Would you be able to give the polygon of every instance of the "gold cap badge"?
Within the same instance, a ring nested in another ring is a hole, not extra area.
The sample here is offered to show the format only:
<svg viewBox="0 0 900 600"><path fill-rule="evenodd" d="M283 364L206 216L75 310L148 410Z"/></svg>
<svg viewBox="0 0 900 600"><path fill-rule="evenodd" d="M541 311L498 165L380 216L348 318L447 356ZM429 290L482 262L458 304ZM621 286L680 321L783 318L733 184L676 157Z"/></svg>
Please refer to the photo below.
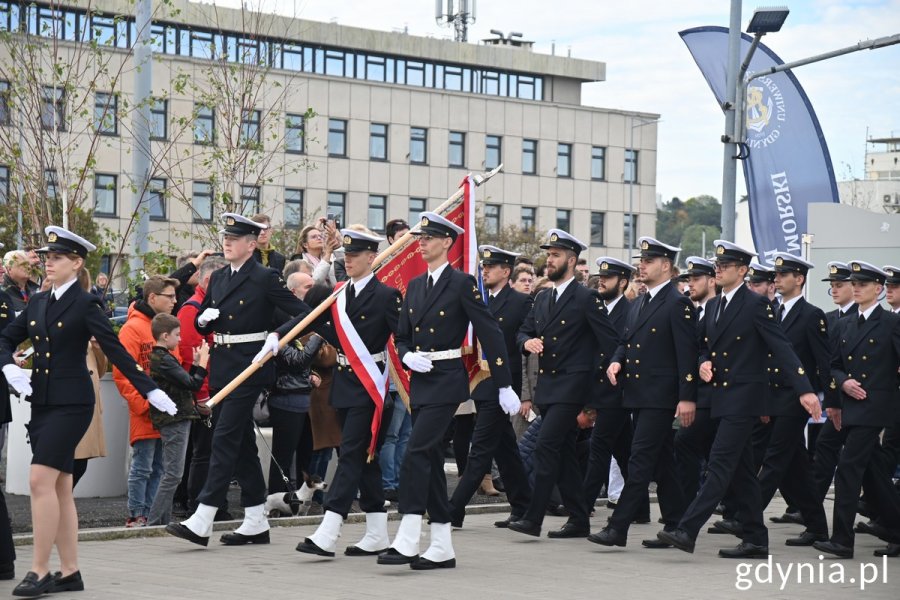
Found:
<svg viewBox="0 0 900 600"><path fill-rule="evenodd" d="M551 235L550 240L552 242L556 242L560 239L559 238L558 234L555 234L555 233Z"/></svg>
<svg viewBox="0 0 900 600"><path fill-rule="evenodd" d="M58 240L58 235L54 232L53 232L49 234L48 238L48 242L53 243L57 242Z"/></svg>
<svg viewBox="0 0 900 600"><path fill-rule="evenodd" d="M718 245L716 249L716 254L719 255L724 255L726 249L725 249L724 245Z"/></svg>
<svg viewBox="0 0 900 600"><path fill-rule="evenodd" d="M776 257L775 264L777 266L781 266L784 264L784 260L782 257L778 257L777 259Z"/></svg>
<svg viewBox="0 0 900 600"><path fill-rule="evenodd" d="M229 217L226 218L226 224L227 226L231 226L235 225L236 222L234 218L229 216Z"/></svg>
<svg viewBox="0 0 900 600"><path fill-rule="evenodd" d="M429 220L427 217L423 217L421 221L421 225L424 226L428 226L429 224Z"/></svg>
<svg viewBox="0 0 900 600"><path fill-rule="evenodd" d="M483 258L490 258L492 254L490 250L484 250L483 253Z"/></svg>
<svg viewBox="0 0 900 600"><path fill-rule="evenodd" d="M858 272L861 271L861 266L857 263L852 263L852 269L854 272Z"/></svg>
<svg viewBox="0 0 900 600"><path fill-rule="evenodd" d="M687 265L689 270L693 270L694 268L694 263L692 262L688 262Z"/></svg>
<svg viewBox="0 0 900 600"><path fill-rule="evenodd" d="M608 263L604 261L601 265L601 269L606 270L610 269L609 268L609 264Z"/></svg>
<svg viewBox="0 0 900 600"><path fill-rule="evenodd" d="M751 267L751 268L748 269L748 275L753 276L755 273L755 269Z"/></svg>
<svg viewBox="0 0 900 600"><path fill-rule="evenodd" d="M648 250L650 245L649 246L649 242L645 241L643 243L642 241L641 248L643 250Z"/></svg>
<svg viewBox="0 0 900 600"><path fill-rule="evenodd" d="M350 244L352 243L352 239L351 236L347 235L345 235L343 239L344 244Z"/></svg>
<svg viewBox="0 0 900 600"><path fill-rule="evenodd" d="M832 274L836 274L838 271L838 267L834 265L831 265L829 269L830 273Z"/></svg>

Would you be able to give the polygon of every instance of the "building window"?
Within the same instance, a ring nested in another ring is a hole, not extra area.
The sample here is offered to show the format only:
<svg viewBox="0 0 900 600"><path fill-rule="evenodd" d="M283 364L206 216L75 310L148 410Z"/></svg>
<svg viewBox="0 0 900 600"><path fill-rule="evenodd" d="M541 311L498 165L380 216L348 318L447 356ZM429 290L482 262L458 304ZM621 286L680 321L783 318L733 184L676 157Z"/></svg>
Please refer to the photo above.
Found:
<svg viewBox="0 0 900 600"><path fill-rule="evenodd" d="M485 204L484 209L484 219L485 231L490 234L498 234L500 230L500 213L501 207L497 204Z"/></svg>
<svg viewBox="0 0 900 600"><path fill-rule="evenodd" d="M211 222L213 217L213 206L212 187L209 182L194 182L192 188L192 197L193 221L198 222Z"/></svg>
<svg viewBox="0 0 900 600"><path fill-rule="evenodd" d="M117 125L118 125L117 116L117 95L109 93L97 92L95 95L94 120L94 127L100 134L114 136L118 134Z"/></svg>
<svg viewBox="0 0 900 600"><path fill-rule="evenodd" d="M370 230L380 233L384 233L386 221L386 197L382 195L370 195L368 203L367 225Z"/></svg>
<svg viewBox="0 0 900 600"><path fill-rule="evenodd" d="M426 198L409 198L409 206L408 223L412 226L419 222L421 213L426 211Z"/></svg>
<svg viewBox="0 0 900 600"><path fill-rule="evenodd" d="M252 217L260 212L260 187L255 185L241 185L240 208L240 214L246 217Z"/></svg>
<svg viewBox="0 0 900 600"><path fill-rule="evenodd" d="M536 207L524 206L521 209L521 223L523 232L534 232L536 229Z"/></svg>
<svg viewBox="0 0 900 600"><path fill-rule="evenodd" d="M116 216L117 194L117 177L114 175L107 175L95 174L94 197L94 214L100 216Z"/></svg>
<svg viewBox="0 0 900 600"><path fill-rule="evenodd" d="M10 186L10 172L8 167L4 166L0 166L0 204L5 204L9 202Z"/></svg>
<svg viewBox="0 0 900 600"><path fill-rule="evenodd" d="M153 98L150 104L150 136L151 140L167 140L167 109L168 103L166 99Z"/></svg>
<svg viewBox="0 0 900 600"><path fill-rule="evenodd" d="M50 130L65 131L65 91L61 88L46 86L42 88L41 123L43 129Z"/></svg>
<svg viewBox="0 0 900 600"><path fill-rule="evenodd" d="M346 224L344 219L345 209L346 194L341 192L328 192L327 197L327 214L330 218L332 214L339 229Z"/></svg>
<svg viewBox="0 0 900 600"><path fill-rule="evenodd" d="M371 160L387 160L388 136L388 124L371 123L370 126L370 133L369 156Z"/></svg>
<svg viewBox="0 0 900 600"><path fill-rule="evenodd" d="M412 164L427 164L427 129L424 128L412 127L410 131L410 154L409 159Z"/></svg>
<svg viewBox="0 0 900 600"><path fill-rule="evenodd" d="M194 144L211 145L215 143L215 114L212 108L204 105L195 105L196 114L194 124Z"/></svg>
<svg viewBox="0 0 900 600"><path fill-rule="evenodd" d="M328 139L327 148L329 156L346 157L347 139L347 121L339 119L329 119L328 124Z"/></svg>
<svg viewBox="0 0 900 600"><path fill-rule="evenodd" d="M558 143L557 162L557 176L568 178L572 177L571 161L572 159L572 144L566 143Z"/></svg>
<svg viewBox="0 0 900 600"><path fill-rule="evenodd" d="M465 132L450 131L449 137L448 165L451 167L465 167Z"/></svg>
<svg viewBox="0 0 900 600"><path fill-rule="evenodd" d="M625 149L625 161L623 181L627 183L637 183L638 161L638 152L634 150Z"/></svg>
<svg viewBox="0 0 900 600"><path fill-rule="evenodd" d="M624 213L624 241L626 248L630 248L634 247L635 237L637 226L638 216L628 213Z"/></svg>
<svg viewBox="0 0 900 600"><path fill-rule="evenodd" d="M47 169L44 173L45 194L48 199L56 200L58 195L58 183L56 170L52 169Z"/></svg>
<svg viewBox="0 0 900 600"><path fill-rule="evenodd" d="M590 245L596 247L605 245L604 235L605 229L605 213L601 212L591 212L591 232Z"/></svg>
<svg viewBox="0 0 900 600"><path fill-rule="evenodd" d="M537 148L538 144L537 140L529 139L524 139L522 149L522 174L536 174L537 154Z"/></svg>
<svg viewBox="0 0 900 600"><path fill-rule="evenodd" d="M303 224L303 210L304 192L300 189L286 189L284 199L284 226L289 228L296 229L300 228Z"/></svg>
<svg viewBox="0 0 900 600"><path fill-rule="evenodd" d="M594 180L605 180L605 157L606 147L596 147L592 147L591 160L591 178Z"/></svg>
<svg viewBox="0 0 900 600"><path fill-rule="evenodd" d="M286 114L285 125L285 151L292 153L303 153L305 148L304 144L305 130L304 116L299 114Z"/></svg>
<svg viewBox="0 0 900 600"><path fill-rule="evenodd" d="M8 81L0 81L0 125L9 125L11 122L11 104L10 85Z"/></svg>
<svg viewBox="0 0 900 600"><path fill-rule="evenodd" d="M501 162L501 147L502 139L500 136L492 135L486 135L485 168L489 170L496 168Z"/></svg>
<svg viewBox="0 0 900 600"><path fill-rule="evenodd" d="M557 209L556 214L556 228L560 229L564 231L569 232L571 224L571 211L568 209Z"/></svg>
<svg viewBox="0 0 900 600"><path fill-rule="evenodd" d="M149 181L149 185L147 191L147 199L149 210L149 217L151 220L162 221L166 219L165 195L167 183L166 179L158 178L154 178Z"/></svg>
<svg viewBox="0 0 900 600"><path fill-rule="evenodd" d="M259 147L261 143L261 111L252 109L243 111L241 122L240 144L245 147Z"/></svg>

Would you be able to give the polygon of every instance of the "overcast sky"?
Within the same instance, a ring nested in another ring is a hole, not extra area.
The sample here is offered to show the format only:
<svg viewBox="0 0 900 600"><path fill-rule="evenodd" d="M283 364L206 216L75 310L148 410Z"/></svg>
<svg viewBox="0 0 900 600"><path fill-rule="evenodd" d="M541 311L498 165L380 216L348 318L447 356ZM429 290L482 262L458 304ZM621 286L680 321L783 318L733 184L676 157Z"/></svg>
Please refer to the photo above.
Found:
<svg viewBox="0 0 900 600"><path fill-rule="evenodd" d="M576 0L477 0L477 21L469 30L470 41L491 37L489 29L523 32L525 39L535 41L535 52L549 53L554 40L557 54L565 54L570 46L573 57L602 61L607 64L607 81L583 86L583 104L660 113L657 191L666 201L675 195L683 199L703 193L721 197L722 144L718 140L724 129L724 117L677 31L701 25L728 25L730 3L726 0L627 0L623 2ZM799 68L795 73L807 93L820 120L838 180L863 176L866 132L877 138L900 132L900 45L872 51L866 51ZM861 40L900 33L900 0L786 0L778 2L789 6L791 13L781 32L768 35L763 41L786 62L851 45ZM451 36L451 31L434 23L434 0L263 0L263 6L303 18L390 31L407 27L412 35ZM758 4L744 1L742 21L745 27ZM235 0L215 0L222 5L234 5ZM738 196L746 192L742 181L738 182Z"/></svg>

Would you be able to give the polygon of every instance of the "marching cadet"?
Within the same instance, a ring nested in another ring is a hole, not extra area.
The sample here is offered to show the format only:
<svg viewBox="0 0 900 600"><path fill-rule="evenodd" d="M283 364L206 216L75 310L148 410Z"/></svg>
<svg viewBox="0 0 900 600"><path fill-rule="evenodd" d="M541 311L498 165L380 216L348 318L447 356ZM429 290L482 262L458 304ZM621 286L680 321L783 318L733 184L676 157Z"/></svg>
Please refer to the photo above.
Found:
<svg viewBox="0 0 900 600"><path fill-rule="evenodd" d="M701 463L707 459L715 436L716 422L710 416L712 389L711 384L698 379L696 409L693 423L688 427L680 427L675 435L674 445L677 475L688 503L695 497L700 487ZM710 300L716 296L715 270L712 262L697 256L690 256L686 260L690 299L695 306L698 334L700 334L706 310Z"/></svg>
<svg viewBox="0 0 900 600"><path fill-rule="evenodd" d="M372 444L373 431L379 431L376 441L382 440L381 422L390 422L390 416L375 408L383 407L388 375L386 347L390 336L396 332L402 299L399 291L384 284L375 277L372 268L382 238L369 233L348 229L341 229L348 281L344 293L338 296L330 311L323 314L313 328L338 350L338 362L331 388L330 403L337 411L342 430L338 464L325 499L325 514L317 531L297 546L299 552L333 558L342 525L359 490L359 506L366 514L366 533L361 541L344 549L347 556L371 556L387 550L389 542L380 463L374 452L381 444ZM271 334L268 346L277 348L277 339L291 330L301 319L296 319L285 324Z"/></svg>
<svg viewBox="0 0 900 600"><path fill-rule="evenodd" d="M451 541L451 508L447 493L442 442L444 434L459 404L469 398L469 377L463 361L460 345L464 339L470 322L474 328L498 392L498 402L507 415L515 414L522 406L513 388L503 335L485 303L473 277L455 269L448 263L448 252L463 229L435 213L424 212L417 231L419 251L428 266L426 273L410 281L401 309L395 342L402 362L411 369L410 396L413 424L400 476L399 511L403 516L397 533L390 547L378 557L378 564L409 564L414 571L456 567L455 555ZM427 510L431 523L431 544L419 558L419 544L423 515Z"/></svg>
<svg viewBox="0 0 900 600"><path fill-rule="evenodd" d="M854 535L853 526L864 475L866 479L866 492L873 504L879 508L879 523L888 530L887 542L900 543L900 496L893 486L889 475L880 468L872 468L871 463L880 432L884 425L894 423L897 417L897 388L900 363L900 316L885 310L877 303L888 275L882 270L864 261L850 261L853 297L858 313L842 324L831 364L834 388L840 391L843 400L840 422L844 443L837 465L832 538L827 541L817 541L812 545L818 550L843 558L853 558Z"/></svg>
<svg viewBox="0 0 900 600"><path fill-rule="evenodd" d="M471 395L477 410L468 461L450 501L452 526L461 528L465 514L465 507L485 477L490 477L491 461L495 460L505 486L505 491L511 507L511 514L506 520L495 522L496 527L506 527L509 521L518 520L524 513L530 500L530 488L521 458L511 421L498 404L499 389L490 377L477 384ZM505 341L513 390L521 396L522 372L522 358L515 339L519 329L532 308L532 296L514 291L509 284L514 263L519 254L488 245L478 247L482 265L482 279L485 290L488 309L497 321ZM489 372L486 364L482 364L482 372Z"/></svg>
<svg viewBox="0 0 900 600"><path fill-rule="evenodd" d="M554 286L538 294L531 312L518 332L517 341L525 354L539 354L539 368L534 400L540 409L542 424L533 454L534 472L534 487L530 504L521 519L507 524L511 531L539 537L546 509L554 486L558 486L564 504L570 515L563 528L547 533L550 538L583 538L589 535L589 518L576 451L577 419L584 406L586 393L595 383L596 369L605 367L619 339L597 292L575 282L575 271L578 255L588 247L564 230L550 229L548 242L540 246L547 251L546 274Z"/></svg>
<svg viewBox="0 0 900 600"><path fill-rule="evenodd" d="M75 449L93 418L95 401L93 384L85 361L85 349L93 336L112 362L153 406L174 416L176 405L144 372L122 346L111 327L100 299L82 288L77 281L88 253L96 249L89 241L63 228L49 225L45 230L48 244L36 251L44 258L47 279L53 285L49 291L34 294L24 310L0 333L0 365L8 383L19 394L30 397L32 416L27 430L33 455L29 479L31 496L34 548L31 569L11 594L22 597L37 597L47 593L84 590L84 583L78 567L77 548L78 518L72 492ZM31 339L34 350L31 376L15 364L13 354L19 344ZM55 544L59 555L62 570L54 574L49 569L50 553Z"/></svg>
<svg viewBox="0 0 900 600"><path fill-rule="evenodd" d="M267 330L275 310L280 309L291 315L307 314L310 308L294 296L286 287L280 274L253 259L258 233L268 226L233 213L223 213L223 254L229 264L211 275L206 295L198 311L196 326L201 335L213 334L214 345L210 357L209 387L212 394L223 388L253 361L257 342L267 341ZM269 527L264 508L266 486L258 455L253 426L252 409L261 392L275 382L274 361L268 361L214 408L214 431L207 479L198 498L198 508L190 518L180 523L171 522L166 528L167 533L199 545L207 546L218 507L225 505L228 488L233 477L240 483L244 520L235 532L224 534L220 540L224 545L269 544Z"/></svg>
<svg viewBox="0 0 900 600"><path fill-rule="evenodd" d="M808 419L808 415L788 386L783 367L775 363L769 370L769 406L767 414L771 419L771 433L759 476L762 506L766 507L772 499L777 488L803 516L807 530L799 537L786 540L787 546L808 546L827 539L828 527L822 501L816 497L809 456L804 443L804 434ZM830 381L830 348L825 316L822 310L806 301L802 294L812 264L789 253L774 253L775 286L783 300L776 311L776 318L801 362L807 378L815 393L822 397L828 389Z"/></svg>
<svg viewBox="0 0 900 600"><path fill-rule="evenodd" d="M886 294L885 299L890 311L894 313L900 313L900 267L897 267L888 265L883 267L883 269L887 275L885 286Z"/></svg>
<svg viewBox="0 0 900 600"><path fill-rule="evenodd" d="M713 384L711 417L720 419L710 454L707 478L674 531L662 531L657 534L659 539L687 552L693 552L697 535L731 484L736 510L743 518L743 541L734 549L721 549L718 556L728 558L758 558L768 556L768 533L762 517L759 481L754 466L750 439L754 424L765 414L766 366L768 352L772 352L785 372L786 382L800 398L804 408L816 419L822 410L803 367L775 319L775 312L767 299L753 293L743 284L753 253L727 241L716 239L716 281L722 288L722 293L706 311L700 344L700 379Z"/></svg>
<svg viewBox="0 0 900 600"><path fill-rule="evenodd" d="M675 477L672 420L678 417L683 427L690 427L695 414L698 346L694 312L690 299L679 292L672 280L674 261L680 249L646 236L638 240L641 249L639 271L647 292L631 306L623 336L607 370L610 384L622 383L624 388L624 407L632 410L635 427L627 478L617 506L604 529L588 538L592 542L607 546L625 546L630 525L646 493L650 482L656 479L660 507L667 531L674 529L683 514L686 504L681 486ZM659 542L653 540L644 545L659 548Z"/></svg>
<svg viewBox="0 0 900 600"><path fill-rule="evenodd" d="M766 298L775 310L779 304L776 297L775 274L774 270L755 261L751 261L746 278L745 279L746 285L752 291Z"/></svg>
<svg viewBox="0 0 900 600"><path fill-rule="evenodd" d="M633 431L630 412L622 407L622 387L609 385L604 369L598 369L591 396L586 406L595 410L597 417L591 432L589 460L584 483L588 511L593 508L602 486L608 484L611 460L614 456L624 479L628 477L628 461L630 456ZM596 262L598 266L598 290L612 324L620 338L624 332L630 302L623 296L636 269L629 264L611 257L599 257ZM638 512L637 521L649 522L649 493L644 495L645 505ZM603 364L598 355L597 365Z"/></svg>

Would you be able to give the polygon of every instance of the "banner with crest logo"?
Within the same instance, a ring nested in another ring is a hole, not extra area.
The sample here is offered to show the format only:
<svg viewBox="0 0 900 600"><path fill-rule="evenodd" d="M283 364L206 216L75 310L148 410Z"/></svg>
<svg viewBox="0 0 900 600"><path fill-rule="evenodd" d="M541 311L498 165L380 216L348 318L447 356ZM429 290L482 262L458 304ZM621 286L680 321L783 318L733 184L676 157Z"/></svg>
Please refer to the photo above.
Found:
<svg viewBox="0 0 900 600"><path fill-rule="evenodd" d="M818 121L809 99L793 74L789 71L761 77L750 82L742 116L745 120L747 136L744 142L750 154L743 164L749 200L751 230L755 247L761 262L772 265L775 252L802 253L802 235L809 232L807 226L808 204L816 202L838 202L839 198L830 155ZM720 105L726 100L728 28L708 26L679 32ZM760 43L748 69L749 74L782 64L782 60L765 45ZM752 41L750 36L742 34L741 57L746 56Z"/></svg>

